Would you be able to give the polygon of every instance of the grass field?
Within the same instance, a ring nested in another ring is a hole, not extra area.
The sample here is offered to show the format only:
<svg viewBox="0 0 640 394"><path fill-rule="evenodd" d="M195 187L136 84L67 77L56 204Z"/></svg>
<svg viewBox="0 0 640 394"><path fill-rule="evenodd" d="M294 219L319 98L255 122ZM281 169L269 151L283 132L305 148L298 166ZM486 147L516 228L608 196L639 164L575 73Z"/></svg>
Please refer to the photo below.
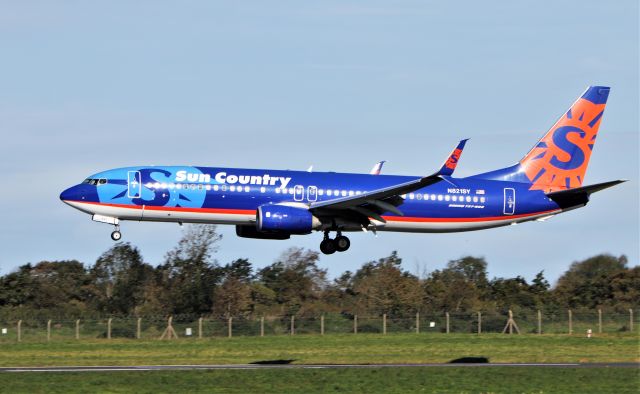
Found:
<svg viewBox="0 0 640 394"><path fill-rule="evenodd" d="M639 338L636 334L603 334L589 339L581 336L555 335L518 335L484 334L479 336L470 334L362 334L310 335L224 338L199 340L185 339L170 341L112 339L27 343L3 343L0 347L0 366L124 365L231 364L275 360L291 360L296 364L377 363L445 363L461 357L486 357L491 363L510 362L570 362L590 363L599 362L640 362Z"/></svg>
<svg viewBox="0 0 640 394"><path fill-rule="evenodd" d="M416 367L404 368L293 370L288 369L191 371L116 372L98 373L10 373L0 374L0 391L15 393L133 392L139 393L190 392L225 393L246 393L250 392L273 393L377 392L405 393L410 392L435 393L599 393L635 393L638 389L638 370L633 368L537 368L515 367L465 368L453 367L443 368Z"/></svg>

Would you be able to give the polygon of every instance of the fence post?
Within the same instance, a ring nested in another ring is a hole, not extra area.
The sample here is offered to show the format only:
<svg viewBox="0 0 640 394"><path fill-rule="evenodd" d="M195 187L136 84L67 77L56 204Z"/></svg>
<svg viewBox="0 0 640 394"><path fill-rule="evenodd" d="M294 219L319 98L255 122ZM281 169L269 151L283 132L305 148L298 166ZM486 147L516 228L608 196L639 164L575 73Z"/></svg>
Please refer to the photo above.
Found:
<svg viewBox="0 0 640 394"><path fill-rule="evenodd" d="M79 340L80 338L80 319L76 320L75 329L75 336L76 340Z"/></svg>
<svg viewBox="0 0 640 394"><path fill-rule="evenodd" d="M111 331L112 325L112 318L109 318L107 324L107 339L111 339L111 335L112 329Z"/></svg>
<svg viewBox="0 0 640 394"><path fill-rule="evenodd" d="M386 335L387 331L387 323L386 319L387 317L386 313L384 314L383 315L383 335Z"/></svg>
<svg viewBox="0 0 640 394"><path fill-rule="evenodd" d="M450 332L450 319L449 312L447 312L445 313L446 321L446 333L449 334Z"/></svg>
<svg viewBox="0 0 640 394"><path fill-rule="evenodd" d="M324 322L324 314L322 314L321 317L321 322L320 320L321 326L321 335L324 335L324 329L325 331Z"/></svg>
<svg viewBox="0 0 640 394"><path fill-rule="evenodd" d="M542 333L542 317L541 312L539 309L537 312L538 331L538 335L541 335Z"/></svg>
<svg viewBox="0 0 640 394"><path fill-rule="evenodd" d="M633 327L634 323L633 318L633 309L630 308L629 311L630 316L628 317L630 318L629 322L630 332L632 332L634 328Z"/></svg>
<svg viewBox="0 0 640 394"><path fill-rule="evenodd" d="M260 336L263 337L264 337L264 316L261 317L260 332Z"/></svg>
<svg viewBox="0 0 640 394"><path fill-rule="evenodd" d="M358 318L357 314L354 315L353 328L353 333L356 334L358 333Z"/></svg>
<svg viewBox="0 0 640 394"><path fill-rule="evenodd" d="M416 312L416 333L419 334L420 332L420 323L419 312Z"/></svg>
<svg viewBox="0 0 640 394"><path fill-rule="evenodd" d="M174 338L178 338L177 334L174 329L172 325L172 316L168 317L167 325L166 329L163 332L160 338L162 340L166 339L170 340Z"/></svg>
<svg viewBox="0 0 640 394"><path fill-rule="evenodd" d="M510 310L508 311L509 315L509 322L511 322L513 318L513 315L512 310ZM509 324L509 334L513 335L513 325L511 324Z"/></svg>
<svg viewBox="0 0 640 394"><path fill-rule="evenodd" d="M601 335L602 331L602 309L598 309L598 331Z"/></svg>
<svg viewBox="0 0 640 394"><path fill-rule="evenodd" d="M228 320L228 338L232 338L232 322L233 318L231 317L229 317Z"/></svg>
<svg viewBox="0 0 640 394"><path fill-rule="evenodd" d="M17 324L17 338L18 342L21 342L21 330L22 320L19 320Z"/></svg>
<svg viewBox="0 0 640 394"><path fill-rule="evenodd" d="M47 323L47 341L49 342L51 338L51 320L48 320Z"/></svg>
<svg viewBox="0 0 640 394"><path fill-rule="evenodd" d="M295 319L294 315L291 316L290 331L290 335L294 335L295 333Z"/></svg>
<svg viewBox="0 0 640 394"><path fill-rule="evenodd" d="M480 311L477 312L478 320L478 327L477 331L478 335L480 335L482 331L482 316Z"/></svg>
<svg viewBox="0 0 640 394"><path fill-rule="evenodd" d="M141 318L139 317L137 318L136 331L136 339L141 339Z"/></svg>
<svg viewBox="0 0 640 394"><path fill-rule="evenodd" d="M569 335L572 335L573 331L572 316L572 310L569 309L568 311L569 325Z"/></svg>
<svg viewBox="0 0 640 394"><path fill-rule="evenodd" d="M202 339L203 333L203 318L201 317L199 317L198 322L198 339Z"/></svg>

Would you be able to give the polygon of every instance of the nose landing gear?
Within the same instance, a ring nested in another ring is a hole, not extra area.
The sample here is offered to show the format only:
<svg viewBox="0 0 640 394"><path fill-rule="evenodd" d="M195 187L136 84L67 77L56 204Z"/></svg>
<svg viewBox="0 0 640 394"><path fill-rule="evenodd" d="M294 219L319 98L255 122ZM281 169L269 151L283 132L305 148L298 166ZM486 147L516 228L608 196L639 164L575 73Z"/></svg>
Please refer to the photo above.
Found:
<svg viewBox="0 0 640 394"><path fill-rule="evenodd" d="M106 216L97 214L95 214L91 217L93 221L104 223L112 225L116 228L114 230L111 234L111 239L114 241L119 241L122 237L120 230L119 223L119 219L115 217Z"/></svg>
<svg viewBox="0 0 640 394"><path fill-rule="evenodd" d="M331 239L329 236L330 232L327 230L324 234L324 238L320 245L320 251L324 254L328 255L332 254L336 252L343 252L349 249L350 245L350 241L348 237L342 235L339 230L335 239Z"/></svg>
<svg viewBox="0 0 640 394"><path fill-rule="evenodd" d="M118 224L117 226L116 224L115 229L111 234L111 239L114 241L118 241L122 238L122 234L121 233Z"/></svg>

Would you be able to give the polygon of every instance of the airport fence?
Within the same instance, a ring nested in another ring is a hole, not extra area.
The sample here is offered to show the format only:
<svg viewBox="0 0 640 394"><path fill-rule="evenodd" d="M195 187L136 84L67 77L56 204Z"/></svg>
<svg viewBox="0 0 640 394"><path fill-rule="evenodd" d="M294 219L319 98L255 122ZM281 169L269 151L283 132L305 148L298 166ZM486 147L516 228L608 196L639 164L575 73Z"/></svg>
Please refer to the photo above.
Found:
<svg viewBox="0 0 640 394"><path fill-rule="evenodd" d="M44 342L48 341L127 338L131 339L218 338L245 336L314 335L376 333L382 335L394 333L467 333L480 335L490 333L587 335L589 330L593 336L605 333L631 332L640 333L640 310L629 309L627 313L609 312L601 310L574 311L570 310L559 312L532 311L504 314L493 312L453 313L417 313L413 316L396 317L384 314L380 316L365 316L338 314L328 314L317 316L268 316L252 318L240 317L223 318L207 316L141 317L109 317L88 319L50 318L0 319L0 342Z"/></svg>

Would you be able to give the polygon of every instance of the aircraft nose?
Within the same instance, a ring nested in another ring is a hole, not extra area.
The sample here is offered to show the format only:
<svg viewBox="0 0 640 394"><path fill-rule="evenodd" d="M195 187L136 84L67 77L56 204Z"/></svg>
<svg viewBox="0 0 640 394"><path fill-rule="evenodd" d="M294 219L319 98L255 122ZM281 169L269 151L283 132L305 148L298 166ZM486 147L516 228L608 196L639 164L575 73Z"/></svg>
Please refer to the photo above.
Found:
<svg viewBox="0 0 640 394"><path fill-rule="evenodd" d="M66 189L60 195L60 200L65 201L70 201L79 200L78 186L77 185Z"/></svg>

